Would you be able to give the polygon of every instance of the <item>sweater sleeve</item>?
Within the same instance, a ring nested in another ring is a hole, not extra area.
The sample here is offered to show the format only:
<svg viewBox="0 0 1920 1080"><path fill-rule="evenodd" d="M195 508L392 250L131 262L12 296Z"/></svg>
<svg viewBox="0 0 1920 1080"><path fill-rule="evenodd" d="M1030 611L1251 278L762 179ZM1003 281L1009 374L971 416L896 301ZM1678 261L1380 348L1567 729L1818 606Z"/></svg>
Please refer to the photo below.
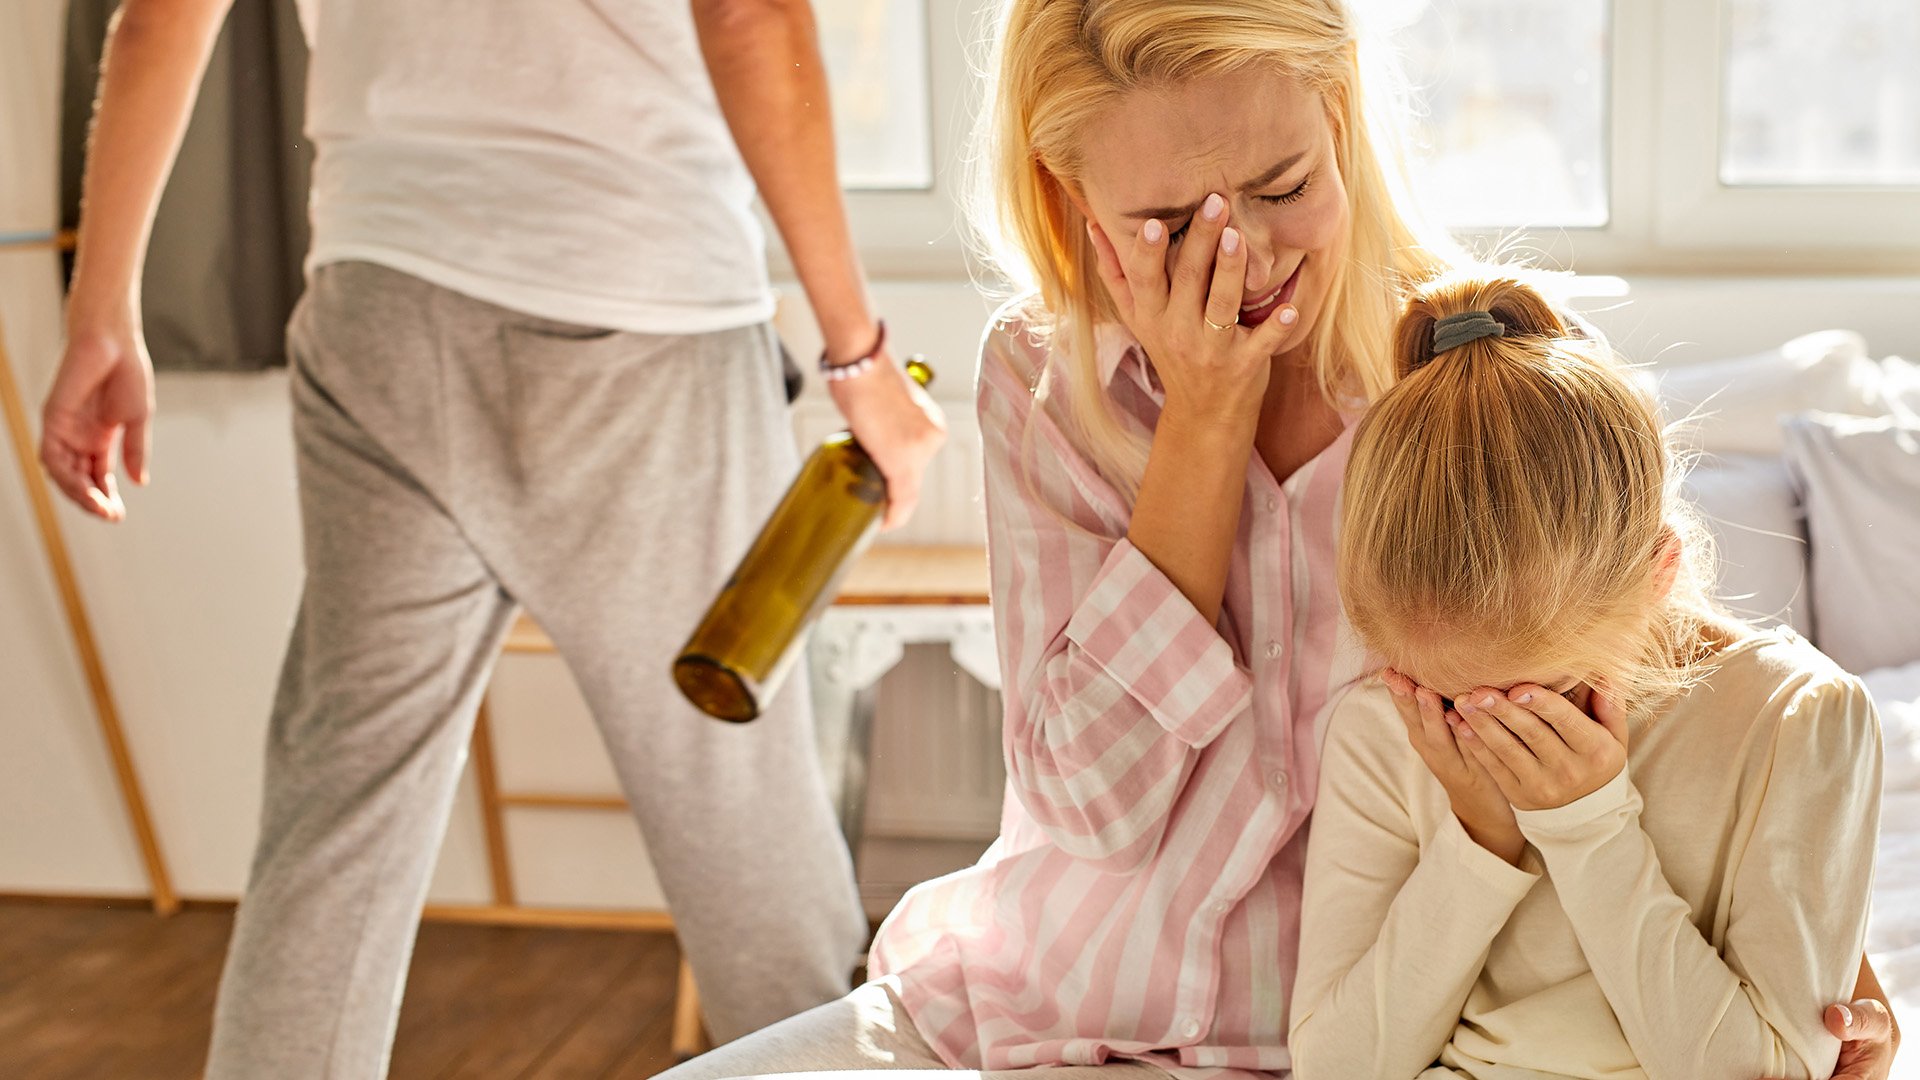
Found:
<svg viewBox="0 0 1920 1080"><path fill-rule="evenodd" d="M1643 802L1625 770L1605 787L1562 808L1517 813L1524 835L1538 848L1592 970L1638 1059L1653 1080L1748 1080L1756 1076L1826 1077L1835 1065L1840 1044L1821 1026L1822 1005L1851 997L1864 940L1879 804L1881 761L1878 720L1863 688L1848 676L1798 690L1780 719L1751 834L1729 858L1730 915L1723 947L1717 950L1696 927L1689 906L1668 884L1651 841L1639 823Z"/></svg>
<svg viewBox="0 0 1920 1080"><path fill-rule="evenodd" d="M1455 1031L1465 1001L1485 964L1492 941L1541 875L1510 865L1472 840L1444 806L1430 835L1422 839L1412 808L1418 785L1437 785L1409 744L1383 687L1371 680L1351 690L1330 718L1308 848L1299 963L1291 1014L1289 1044L1297 1080L1364 1077L1399 1080L1416 1076L1432 1065Z"/></svg>

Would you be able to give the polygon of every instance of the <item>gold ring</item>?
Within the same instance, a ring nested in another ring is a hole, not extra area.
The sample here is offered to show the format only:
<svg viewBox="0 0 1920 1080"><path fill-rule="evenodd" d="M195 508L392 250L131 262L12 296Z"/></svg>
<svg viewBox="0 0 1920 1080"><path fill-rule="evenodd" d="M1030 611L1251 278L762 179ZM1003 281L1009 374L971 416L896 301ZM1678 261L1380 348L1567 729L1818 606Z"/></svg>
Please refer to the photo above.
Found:
<svg viewBox="0 0 1920 1080"><path fill-rule="evenodd" d="M1222 325L1215 322L1203 314L1203 321L1211 328L1217 331L1228 331L1234 329L1238 321Z"/></svg>

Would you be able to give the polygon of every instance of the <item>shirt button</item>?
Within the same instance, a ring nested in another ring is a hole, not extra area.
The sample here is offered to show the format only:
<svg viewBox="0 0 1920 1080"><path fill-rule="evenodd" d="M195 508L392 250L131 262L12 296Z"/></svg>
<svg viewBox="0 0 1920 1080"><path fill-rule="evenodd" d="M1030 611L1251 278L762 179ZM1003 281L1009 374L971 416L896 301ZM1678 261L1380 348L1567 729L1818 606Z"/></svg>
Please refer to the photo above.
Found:
<svg viewBox="0 0 1920 1080"><path fill-rule="evenodd" d="M1198 1036L1202 1030L1200 1022L1198 1020L1190 1018L1183 1022L1180 1029L1184 1037L1189 1038L1194 1038Z"/></svg>
<svg viewBox="0 0 1920 1080"><path fill-rule="evenodd" d="M1273 788L1278 792L1284 793L1288 784L1288 777L1285 772L1277 770L1270 775L1270 782Z"/></svg>
<svg viewBox="0 0 1920 1080"><path fill-rule="evenodd" d="M1231 909L1231 904L1225 900L1216 900L1210 906L1213 913L1224 915Z"/></svg>
<svg viewBox="0 0 1920 1080"><path fill-rule="evenodd" d="M1268 496L1265 503L1266 509L1270 512L1274 512L1278 510L1279 506L1279 499L1274 496Z"/></svg>
<svg viewBox="0 0 1920 1080"><path fill-rule="evenodd" d="M1276 659L1281 655L1282 647L1278 641L1268 641L1265 651L1267 658L1272 659Z"/></svg>

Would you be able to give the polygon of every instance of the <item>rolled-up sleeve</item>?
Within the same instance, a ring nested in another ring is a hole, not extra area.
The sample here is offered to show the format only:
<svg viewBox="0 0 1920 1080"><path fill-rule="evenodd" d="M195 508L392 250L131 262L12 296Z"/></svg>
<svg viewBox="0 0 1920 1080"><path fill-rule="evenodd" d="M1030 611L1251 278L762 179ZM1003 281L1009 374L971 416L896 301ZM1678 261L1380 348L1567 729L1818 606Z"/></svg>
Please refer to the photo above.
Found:
<svg viewBox="0 0 1920 1080"><path fill-rule="evenodd" d="M1162 728L1191 747L1202 748L1251 703L1251 679L1237 662L1229 645L1170 579L1124 537L1115 544L1089 592L1072 615L1065 635L1112 679L1124 686Z"/></svg>

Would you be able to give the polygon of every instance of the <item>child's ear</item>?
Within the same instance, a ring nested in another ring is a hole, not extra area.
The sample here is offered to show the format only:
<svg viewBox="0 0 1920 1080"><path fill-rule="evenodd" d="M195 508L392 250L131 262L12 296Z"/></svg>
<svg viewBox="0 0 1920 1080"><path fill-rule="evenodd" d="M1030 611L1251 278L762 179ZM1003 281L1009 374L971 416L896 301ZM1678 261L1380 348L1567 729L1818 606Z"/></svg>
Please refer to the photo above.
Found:
<svg viewBox="0 0 1920 1080"><path fill-rule="evenodd" d="M1656 549L1654 588L1656 602L1663 601L1671 594L1679 572L1684 545L1682 540L1676 531L1669 527L1664 530L1662 544Z"/></svg>

